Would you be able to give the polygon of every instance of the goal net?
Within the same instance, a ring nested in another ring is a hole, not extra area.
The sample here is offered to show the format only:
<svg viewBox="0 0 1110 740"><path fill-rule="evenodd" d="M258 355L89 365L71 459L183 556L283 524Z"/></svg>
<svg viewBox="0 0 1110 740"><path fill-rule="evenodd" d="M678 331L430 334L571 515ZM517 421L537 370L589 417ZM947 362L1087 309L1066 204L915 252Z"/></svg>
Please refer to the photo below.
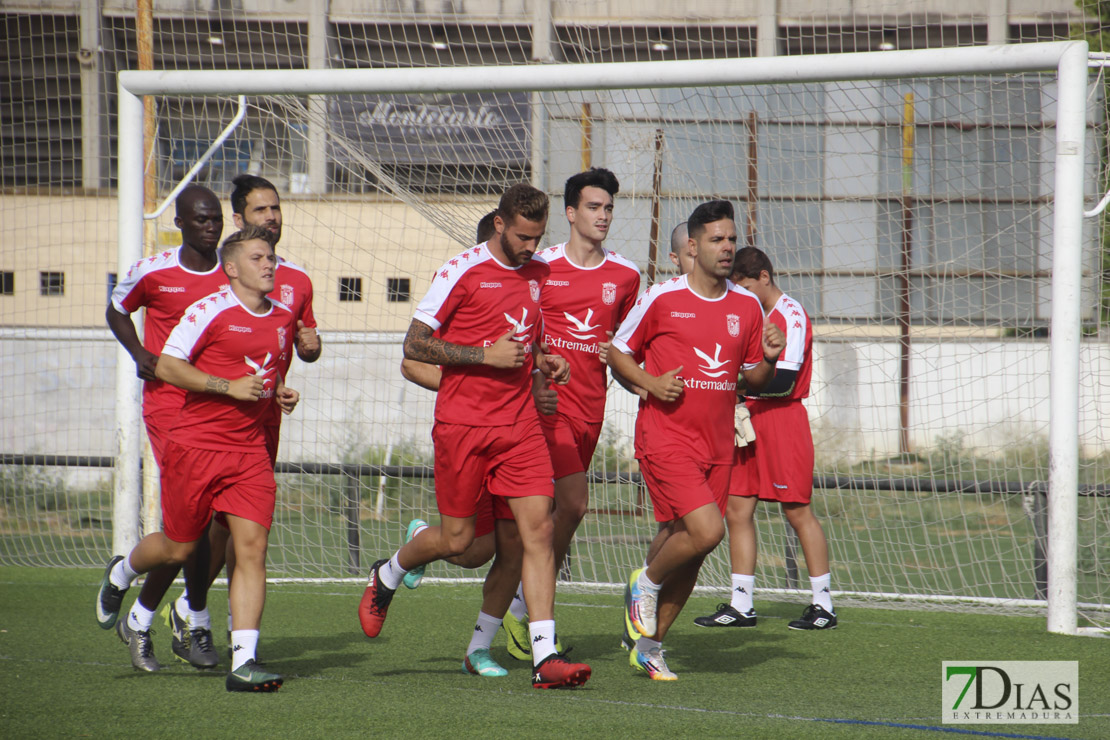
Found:
<svg viewBox="0 0 1110 740"><path fill-rule="evenodd" d="M310 578L365 577L366 565L398 548L411 517L435 518L430 431L434 398L400 376L401 338L437 267L473 242L475 226L509 184L529 180L553 196L546 244L567 239L561 191L567 177L590 166L610 168L622 183L607 246L640 265L644 287L677 273L668 255L670 232L703 200L725 197L737 207L740 239L769 253L779 285L805 307L814 321L814 377L808 408L817 454L814 507L828 535L834 587L842 599L925 608L1043 609L1049 585L1051 467L1053 423L1074 426L1075 597L1082 620L1105 623L1110 583L1104 564L1110 529L1107 403L1099 383L1110 363L1099 311L1100 236L1097 221L1070 221L1076 257L1064 263L1073 309L1061 308L1056 215L1063 191L1072 210L1098 198L1101 119L1078 108L1079 121L1062 119L1057 45L1031 45L1024 50L943 50L784 60L736 60L732 65L654 62L578 69L556 66L410 70L289 72L170 73L129 79L154 98L156 147L146 162L121 117L119 179L121 246L119 265L180 242L169 211L144 228L134 218L145 178L164 199L244 105L245 117L195 176L226 201L231 177L243 172L263 175L280 189L285 224L278 254L308 269L325 350L317 364L295 363L288 383L302 392L302 403L282 430L278 506L269 553L272 576ZM136 491L133 456L125 454L114 479L6 464L0 563L99 565L117 543L157 525L156 510L119 495L120 488ZM656 526L631 448L636 399L612 383L601 442L592 467L590 511L572 545L560 588L598 588L620 583L641 563ZM37 349L95 358L73 383L61 364L53 381L86 397L76 408L50 405L52 388L4 401L24 419L49 411L73 419L73 437L60 454L117 455L112 439L115 348L100 332L72 330ZM759 506L759 596L794 598L809 586L801 550L777 508ZM1075 415L1060 420L1049 382L1060 311L1074 323ZM1084 167L1061 192L1056 153L1060 127L1078 128ZM726 547L710 556L699 584L726 593L730 577ZM484 575L437 563L428 576L455 579ZM14 320L4 322L7 341L31 342ZM13 445L4 452L39 454L43 444ZM1012 62L1050 46L1038 62ZM1099 85L1085 91L1100 102Z"/></svg>

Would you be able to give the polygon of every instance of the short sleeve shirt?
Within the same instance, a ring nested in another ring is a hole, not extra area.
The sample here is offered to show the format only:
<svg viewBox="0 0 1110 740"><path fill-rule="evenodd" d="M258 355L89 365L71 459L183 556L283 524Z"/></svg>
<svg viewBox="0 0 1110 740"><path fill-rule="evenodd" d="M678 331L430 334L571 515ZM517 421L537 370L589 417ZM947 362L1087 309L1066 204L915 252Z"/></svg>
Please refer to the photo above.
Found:
<svg viewBox="0 0 1110 740"><path fill-rule="evenodd" d="M219 264L209 271L197 272L185 268L180 261L180 247L137 261L116 285L111 296L111 303L118 312L128 315L142 308L147 309L143 325L143 347L156 356L161 354L165 341L188 307L196 301L228 285L228 281ZM159 380L143 382L143 415L176 415L184 400L184 391Z"/></svg>
<svg viewBox="0 0 1110 740"><path fill-rule="evenodd" d="M637 418L635 439L637 456L678 453L708 464L731 464L735 448L731 432L739 371L754 368L762 359L763 311L755 295L728 281L723 296L707 300L690 289L686 275L653 286L639 298L614 339L614 349L632 355L650 375L659 376L680 366L685 389L674 403L665 403L652 396L641 402Z"/></svg>
<svg viewBox="0 0 1110 740"><path fill-rule="evenodd" d="M264 451L266 442L263 427L276 404L275 391L278 383L287 373L293 351L293 316L288 307L273 301L265 314L255 314L245 308L231 290L227 289L208 296L190 306L167 340L162 354L184 360L205 373L230 380L256 374L264 378L263 396L255 401L240 401L225 395L189 391L172 431L174 441L184 446L215 450Z"/></svg>
<svg viewBox="0 0 1110 740"><path fill-rule="evenodd" d="M808 397L812 372L812 326L808 316L799 303L785 293L778 298L774 307L768 315L768 319L782 330L786 339L786 344L776 364L778 370L791 370L797 373L793 389L788 396L776 397L770 400L800 400ZM748 394L747 398L759 398L760 394Z"/></svg>
<svg viewBox="0 0 1110 740"><path fill-rule="evenodd" d="M564 243L539 252L552 269L541 296L544 319L544 340L550 352L565 357L572 371L568 385L556 387L559 413L595 423L603 421L607 382L606 367L599 360L599 343L610 341L607 332L614 332L635 303L640 284L640 273L635 264L614 252L607 250L603 261L595 267L587 268L574 264L566 253Z"/></svg>
<svg viewBox="0 0 1110 740"><path fill-rule="evenodd" d="M511 425L526 412L534 413L531 396L532 345L540 334L542 318L540 308L541 293L550 269L542 258L535 256L528 262L515 268L504 265L493 256L485 243L471 248L447 261L436 273L429 291L418 306L414 318L432 328L445 341L464 346L489 346L508 331L512 331L512 338L525 345L526 355L522 368L500 369L482 365L443 366L434 419L441 422L477 426Z"/></svg>

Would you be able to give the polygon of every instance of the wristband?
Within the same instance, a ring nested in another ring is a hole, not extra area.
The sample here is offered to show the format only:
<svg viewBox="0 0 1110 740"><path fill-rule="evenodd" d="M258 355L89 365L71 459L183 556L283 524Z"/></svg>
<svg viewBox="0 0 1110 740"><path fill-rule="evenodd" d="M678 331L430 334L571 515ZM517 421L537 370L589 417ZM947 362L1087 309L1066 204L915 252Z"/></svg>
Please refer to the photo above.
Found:
<svg viewBox="0 0 1110 740"><path fill-rule="evenodd" d="M768 358L765 354L763 357L763 361L773 366L775 366L777 363L778 358L772 359Z"/></svg>

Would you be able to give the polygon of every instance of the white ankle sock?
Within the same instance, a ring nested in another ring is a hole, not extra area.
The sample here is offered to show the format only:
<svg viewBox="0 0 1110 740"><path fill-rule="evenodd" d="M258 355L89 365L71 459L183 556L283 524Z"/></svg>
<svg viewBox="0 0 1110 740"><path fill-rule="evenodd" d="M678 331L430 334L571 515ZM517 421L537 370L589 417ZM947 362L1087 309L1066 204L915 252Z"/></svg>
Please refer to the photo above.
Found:
<svg viewBox="0 0 1110 740"><path fill-rule="evenodd" d="M831 572L824 575L810 578L813 595L813 603L817 604L830 613L834 613L831 598Z"/></svg>
<svg viewBox="0 0 1110 740"><path fill-rule="evenodd" d="M235 670L247 662L256 658L256 653L259 636L259 630L236 630L232 632L232 670Z"/></svg>
<svg viewBox="0 0 1110 740"><path fill-rule="evenodd" d="M476 650L483 649L489 649L496 634L502 623L502 619L491 616L481 611L477 618L471 640L467 648L466 654L469 655Z"/></svg>
<svg viewBox="0 0 1110 740"><path fill-rule="evenodd" d="M140 631L145 632L150 630L154 619L155 612L147 609L136 599L129 613L127 619L127 624L128 628L134 631Z"/></svg>
<svg viewBox="0 0 1110 740"><path fill-rule="evenodd" d="M400 586L401 582L408 571L404 569L399 565L398 558L398 554L395 553L391 559L380 567L378 573L382 583L388 589L395 590Z"/></svg>
<svg viewBox="0 0 1110 740"><path fill-rule="evenodd" d="M647 575L647 569L644 569L640 574L637 580L640 588L657 594L661 588L661 584L656 584L649 579Z"/></svg>
<svg viewBox="0 0 1110 740"><path fill-rule="evenodd" d="M529 628L531 642L533 665L536 666L549 656L556 653L555 644L555 620L543 620L541 621L530 621Z"/></svg>
<svg viewBox="0 0 1110 740"><path fill-rule="evenodd" d="M524 597L522 584L518 584L518 588L513 600L510 605L509 612L520 622L528 616L526 603Z"/></svg>
<svg viewBox="0 0 1110 740"><path fill-rule="evenodd" d="M734 573L731 576L732 589L730 605L742 614L746 614L754 608L753 603L753 595L755 580L755 575L745 575Z"/></svg>
<svg viewBox="0 0 1110 740"><path fill-rule="evenodd" d="M109 573L109 581L118 589L127 589L139 574L131 568L128 555L115 565Z"/></svg>

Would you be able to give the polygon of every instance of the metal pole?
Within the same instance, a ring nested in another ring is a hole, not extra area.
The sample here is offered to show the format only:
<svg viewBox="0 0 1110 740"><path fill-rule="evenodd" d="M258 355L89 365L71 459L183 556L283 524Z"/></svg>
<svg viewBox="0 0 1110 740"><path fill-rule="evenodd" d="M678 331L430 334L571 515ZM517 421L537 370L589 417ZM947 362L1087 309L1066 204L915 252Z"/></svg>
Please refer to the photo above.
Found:
<svg viewBox="0 0 1110 740"><path fill-rule="evenodd" d="M910 92L904 95L902 134L902 189L901 206L902 212L901 267L899 274L898 323L900 332L899 399L900 424L899 449L901 455L908 455L911 450L909 433L910 419L910 353L911 349L910 318L911 313L909 276L912 259L913 203L912 192L915 131L914 94Z"/></svg>
<svg viewBox="0 0 1110 740"><path fill-rule="evenodd" d="M327 99L322 95L311 95L308 100L307 182L307 192L320 195L327 192ZM329 65L328 49L329 27L328 17L329 9L329 0L318 0L310 5L308 29L308 68L313 69L326 69ZM292 181L290 191L295 191Z"/></svg>
<svg viewBox="0 0 1110 740"><path fill-rule="evenodd" d="M135 375L134 361L123 347L117 344L116 355L115 411L117 448L113 508L113 553L127 554L138 543L141 483L140 476L140 461L142 452L140 384ZM143 208L143 169L142 150L139 145L143 124L143 108L141 100L120 85L118 92L118 130L120 143L118 157L118 239L117 258L118 274L122 275L142 256Z"/></svg>
<svg viewBox="0 0 1110 740"><path fill-rule="evenodd" d="M1086 124L1087 42L1072 42L1059 61L1056 127L1055 192L1053 231L1049 464L1049 486L1048 595L1047 628L1049 632L1072 634L1077 633L1077 558L1078 434L1080 327L1081 306L1083 181Z"/></svg>
<svg viewBox="0 0 1110 740"><path fill-rule="evenodd" d="M660 237L661 180L662 174L664 133L662 129L656 129L654 137L654 146L651 209L647 269L647 283L649 287L654 284L656 275L656 267L658 256L658 245Z"/></svg>
<svg viewBox="0 0 1110 740"><path fill-rule="evenodd" d="M87 190L99 190L101 169L100 156L100 57L100 0L82 0L80 20L80 48L77 55L80 66L82 118L82 186Z"/></svg>
<svg viewBox="0 0 1110 740"><path fill-rule="evenodd" d="M541 190L546 190L546 130L547 116L542 94L538 89L526 88L532 91L530 97L531 184ZM550 62L554 60L551 45L552 29L551 0L533 0L532 47L531 56L533 61ZM537 69L534 65L528 69Z"/></svg>
<svg viewBox="0 0 1110 740"><path fill-rule="evenodd" d="M753 109L750 113L747 123L748 137L747 198L747 213L745 242L746 246L756 247L758 192L758 145L757 134L758 118L757 114Z"/></svg>

